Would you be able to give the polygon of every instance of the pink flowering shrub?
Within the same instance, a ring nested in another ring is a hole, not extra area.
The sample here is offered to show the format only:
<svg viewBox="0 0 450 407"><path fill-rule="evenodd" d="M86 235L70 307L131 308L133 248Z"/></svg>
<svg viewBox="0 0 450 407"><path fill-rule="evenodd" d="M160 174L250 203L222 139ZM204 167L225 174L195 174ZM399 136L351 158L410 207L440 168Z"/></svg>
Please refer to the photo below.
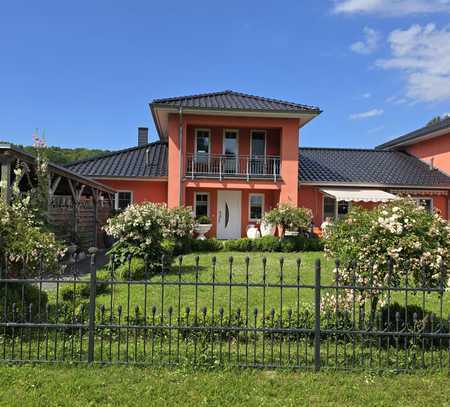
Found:
<svg viewBox="0 0 450 407"><path fill-rule="evenodd" d="M355 293L355 299L362 307L368 300L374 312L375 307L384 301L387 292L377 289L384 286L398 287L404 285L407 277L409 285L434 288L448 285L450 260L449 254L450 244L450 227L448 222L437 213L430 213L410 199L399 199L379 206L372 210L366 210L355 205L347 216L328 228L324 236L326 256L341 260L341 266L335 273L340 285L372 286L373 290L362 290ZM353 300L353 290L340 290L338 297L330 294L324 298L324 307L334 307L351 308ZM388 272L388 262L391 262L391 273Z"/></svg>
<svg viewBox="0 0 450 407"><path fill-rule="evenodd" d="M164 204L146 202L132 205L116 216L108 220L107 224L104 228L107 233L117 239L109 253L115 256L116 262L124 264L129 256L141 258L147 257L150 268L160 265L163 255L169 264L176 243L192 234L195 222L192 213L192 209L187 207L169 208Z"/></svg>

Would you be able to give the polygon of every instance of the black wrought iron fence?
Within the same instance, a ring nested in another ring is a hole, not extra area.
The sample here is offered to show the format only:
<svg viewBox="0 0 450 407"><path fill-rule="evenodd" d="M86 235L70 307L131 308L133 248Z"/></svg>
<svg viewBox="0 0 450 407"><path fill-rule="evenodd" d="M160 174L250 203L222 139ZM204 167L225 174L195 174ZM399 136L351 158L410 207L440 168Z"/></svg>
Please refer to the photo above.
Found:
<svg viewBox="0 0 450 407"><path fill-rule="evenodd" d="M97 270L93 255L88 274L80 274L77 262L71 271L59 277L49 276L41 269L34 278L21 278L22 270L3 268L0 275L0 362L71 362L113 364L160 364L164 365L191 364L211 367L230 366L264 368L323 369L390 369L398 371L420 369L450 370L450 302L444 279L445 269L441 268L442 279L437 287L414 286L409 283L407 270L403 281L394 285L389 280L377 287L369 277L366 284L343 284L339 276L341 268L336 262L336 272L322 271L320 261L316 261L314 269L302 265L301 257L294 261L281 258L276 264L263 258L248 258L237 263L232 257L225 263L216 259L196 259L185 265L182 257L172 265L155 270L140 259L138 266L130 259L128 266L116 268L113 263L105 270ZM375 291L386 301L377 305L367 299ZM330 301L331 296L338 298L345 297L346 301Z"/></svg>

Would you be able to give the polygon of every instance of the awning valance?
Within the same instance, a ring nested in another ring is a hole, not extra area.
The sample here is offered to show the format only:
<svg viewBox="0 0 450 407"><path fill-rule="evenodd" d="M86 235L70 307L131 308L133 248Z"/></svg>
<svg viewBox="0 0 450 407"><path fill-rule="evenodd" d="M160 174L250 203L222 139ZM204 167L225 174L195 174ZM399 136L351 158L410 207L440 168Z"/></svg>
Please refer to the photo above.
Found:
<svg viewBox="0 0 450 407"><path fill-rule="evenodd" d="M367 202L385 202L397 199L395 195L389 193L381 190L371 189L360 189L338 188L324 188L320 191L327 195L335 198L339 201Z"/></svg>

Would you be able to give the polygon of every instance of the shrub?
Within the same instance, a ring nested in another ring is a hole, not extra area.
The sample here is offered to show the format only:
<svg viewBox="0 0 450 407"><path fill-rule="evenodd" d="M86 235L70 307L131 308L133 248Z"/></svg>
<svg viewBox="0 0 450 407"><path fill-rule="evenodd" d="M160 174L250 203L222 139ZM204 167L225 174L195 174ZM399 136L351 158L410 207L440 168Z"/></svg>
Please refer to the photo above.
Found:
<svg viewBox="0 0 450 407"><path fill-rule="evenodd" d="M244 252L287 252L314 251L320 251L324 247L319 238L315 237L310 238L303 236L290 236L280 240L273 236L266 236L258 239L254 239L243 238L235 240L231 240L225 241L224 246L225 250Z"/></svg>
<svg viewBox="0 0 450 407"><path fill-rule="evenodd" d="M216 252L222 250L224 246L223 242L219 240L213 239L200 240L191 238L190 237L178 241L175 246L174 253L176 255L181 255L190 253L195 252Z"/></svg>
<svg viewBox="0 0 450 407"><path fill-rule="evenodd" d="M4 310L8 315L8 317L11 321L12 315L12 310L13 304L16 304L16 315L23 315L27 320L29 317L30 304L32 304L32 316L35 316L39 309L40 308L43 313L48 302L48 294L44 291L40 291L39 288L28 283L10 283L6 284L1 282L0 287L0 294L2 309L6 303L6 310Z"/></svg>
<svg viewBox="0 0 450 407"><path fill-rule="evenodd" d="M171 261L178 241L185 239L192 234L194 226L194 219L190 208L168 208L165 204L145 203L131 205L118 215L108 220L105 231L109 234L118 239L109 252L118 264L124 264L129 256L141 258L147 256L149 268L156 268L161 267L161 262L164 255L168 265Z"/></svg>
<svg viewBox="0 0 450 407"><path fill-rule="evenodd" d="M224 246L225 250L232 251L248 252L252 251L253 245L254 240L246 238L240 238L242 239L231 240L225 241Z"/></svg>
<svg viewBox="0 0 450 407"><path fill-rule="evenodd" d="M279 225L282 229L280 238L284 238L284 234L287 229L302 231L307 231L310 227L312 219L312 211L307 208L298 208L288 204L281 204L264 215L264 221L273 225Z"/></svg>
<svg viewBox="0 0 450 407"><path fill-rule="evenodd" d="M89 279L85 281L81 281L76 284L74 289L73 283L69 283L65 284L60 288L59 293L60 298L65 302L71 302L75 301L77 303L84 299L88 299L90 296L90 284ZM111 280L111 275L109 271L105 269L101 269L97 271L96 279L97 277L96 294L99 295L103 294L109 291L110 286L107 281Z"/></svg>
<svg viewBox="0 0 450 407"><path fill-rule="evenodd" d="M210 224L211 222L209 217L205 215L200 215L202 216L197 216L195 219L197 224Z"/></svg>
<svg viewBox="0 0 450 407"><path fill-rule="evenodd" d="M267 236L254 240L253 247L255 251L266 252L278 252L280 249L280 241L277 237L273 236Z"/></svg>
<svg viewBox="0 0 450 407"><path fill-rule="evenodd" d="M62 256L64 252L63 245L57 241L54 234L45 230L43 224L39 219L35 210L30 205L30 201L29 197L14 199L10 205L0 200L0 253L1 259L7 259L8 263L8 268L10 276L14 276L21 275L25 277L32 277L38 274L41 268L47 272L53 272L58 270L59 264L59 260Z"/></svg>
<svg viewBox="0 0 450 407"><path fill-rule="evenodd" d="M136 280L134 281L144 280L146 276L145 275L146 269L144 260L141 258L132 258L131 260L126 262L122 264L115 270L114 277L119 280ZM153 273L157 269L152 269Z"/></svg>
<svg viewBox="0 0 450 407"><path fill-rule="evenodd" d="M370 282L376 288L372 290L363 290L356 296L362 307L369 300L374 312L378 302L386 295L385 291L377 290L376 287L384 285L388 281L391 286L396 287L404 283L406 276L409 284L431 288L439 287L442 281L444 288L448 283L450 260L449 254L450 240L450 225L436 213L429 213L410 199L400 199L381 205L369 211L356 206L351 209L347 217L328 227L325 236L325 250L327 255L340 259L344 265L339 272L340 284L366 285ZM330 297L332 301L338 301L344 306L351 306L351 292L347 291L338 298ZM357 264L355 282L353 278L353 270L350 266L353 262ZM390 273L388 265L389 260L392 265Z"/></svg>

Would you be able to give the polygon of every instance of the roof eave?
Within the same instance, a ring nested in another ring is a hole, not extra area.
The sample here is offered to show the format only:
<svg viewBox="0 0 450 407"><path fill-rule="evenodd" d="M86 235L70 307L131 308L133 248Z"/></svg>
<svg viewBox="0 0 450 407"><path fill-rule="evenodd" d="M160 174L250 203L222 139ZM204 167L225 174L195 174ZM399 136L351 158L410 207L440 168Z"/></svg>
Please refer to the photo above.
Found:
<svg viewBox="0 0 450 407"><path fill-rule="evenodd" d="M322 113L323 112L319 108L315 109L283 110L242 109L222 108L207 108L185 107L178 105L171 105L163 103L157 103L153 102L149 104L153 119L156 125L159 136L162 141L166 141L166 135L162 126L158 115L158 111L164 111L168 113L178 113L181 107L183 114L197 114L237 116L253 116L280 118L295 118L302 119L299 127L303 127L307 123Z"/></svg>
<svg viewBox="0 0 450 407"><path fill-rule="evenodd" d="M324 181L304 181L300 180L299 183L300 186L304 185L309 186L331 186L342 187L365 188L393 188L416 189L450 189L450 184L428 185L389 184L372 183L352 182L336 182L332 181L328 182Z"/></svg>
<svg viewBox="0 0 450 407"><path fill-rule="evenodd" d="M401 147L404 147L444 135L450 132L450 121L445 121L447 122L440 123L434 126L426 127L412 132L379 145L374 148L380 150L393 149Z"/></svg>

